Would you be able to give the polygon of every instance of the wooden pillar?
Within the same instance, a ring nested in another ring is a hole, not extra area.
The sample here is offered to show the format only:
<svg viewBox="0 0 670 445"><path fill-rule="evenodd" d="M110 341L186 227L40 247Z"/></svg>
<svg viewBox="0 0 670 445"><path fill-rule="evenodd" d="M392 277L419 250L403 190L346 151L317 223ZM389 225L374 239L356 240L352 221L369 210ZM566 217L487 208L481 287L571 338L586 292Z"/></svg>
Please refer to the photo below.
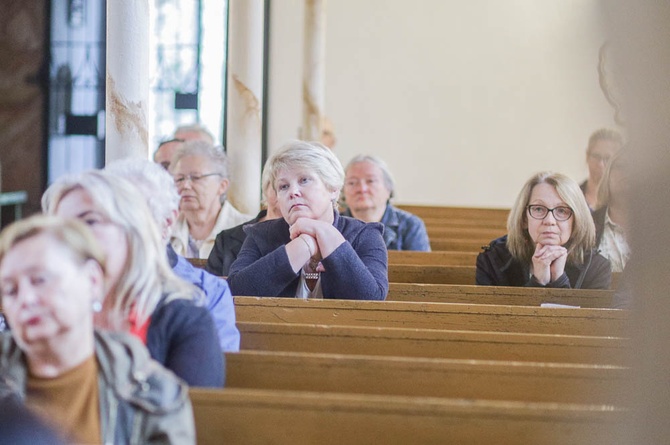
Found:
<svg viewBox="0 0 670 445"><path fill-rule="evenodd" d="M321 140L325 114L325 28L326 24L325 17L325 0L305 0L305 26L303 60L303 109L302 140Z"/></svg>
<svg viewBox="0 0 670 445"><path fill-rule="evenodd" d="M147 121L149 89L149 57L150 11L149 0L114 0L107 2L106 107L106 162L130 156L148 157L148 126Z"/></svg>
<svg viewBox="0 0 670 445"><path fill-rule="evenodd" d="M262 137L261 127L263 62L264 0L231 1L229 5L227 102L226 147L230 165L231 181L228 196L232 203L242 212L253 214L259 212L262 153L261 149Z"/></svg>

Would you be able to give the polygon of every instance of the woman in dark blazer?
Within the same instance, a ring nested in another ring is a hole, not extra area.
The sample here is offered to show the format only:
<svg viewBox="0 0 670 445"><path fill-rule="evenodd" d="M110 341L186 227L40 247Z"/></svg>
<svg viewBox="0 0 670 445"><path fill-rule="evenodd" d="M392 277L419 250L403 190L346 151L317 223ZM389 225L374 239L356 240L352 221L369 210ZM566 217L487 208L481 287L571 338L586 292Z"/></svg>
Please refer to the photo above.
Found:
<svg viewBox="0 0 670 445"><path fill-rule="evenodd" d="M339 215L337 211L337 202L344 179L344 171L340 162L330 149L318 143L297 141L284 145L268 162L269 175L276 194L282 218L246 227L247 236L237 259L231 266L228 281L233 295L382 300L386 297L388 286L386 247L382 236L383 226L378 223L367 223Z"/></svg>

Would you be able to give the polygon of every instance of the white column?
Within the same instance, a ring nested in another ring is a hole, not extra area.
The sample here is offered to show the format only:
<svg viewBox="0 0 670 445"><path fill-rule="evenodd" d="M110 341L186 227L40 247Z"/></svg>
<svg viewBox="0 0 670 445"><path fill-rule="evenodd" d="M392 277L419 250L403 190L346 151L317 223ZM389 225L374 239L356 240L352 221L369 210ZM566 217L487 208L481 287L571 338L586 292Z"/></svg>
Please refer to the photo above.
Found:
<svg viewBox="0 0 670 445"><path fill-rule="evenodd" d="M228 58L226 144L231 176L231 183L227 198L242 212L253 214L257 213L260 205L261 158L261 127L263 60L264 4L263 0L234 0L229 3Z"/></svg>
<svg viewBox="0 0 670 445"><path fill-rule="evenodd" d="M325 0L305 0L305 11L303 61L303 105L302 140L320 140L325 116L325 35Z"/></svg>
<svg viewBox="0 0 670 445"><path fill-rule="evenodd" d="M106 107L106 162L130 156L148 157L148 126L147 122L149 87L149 47L150 25L150 8L148 0L113 0L107 2Z"/></svg>

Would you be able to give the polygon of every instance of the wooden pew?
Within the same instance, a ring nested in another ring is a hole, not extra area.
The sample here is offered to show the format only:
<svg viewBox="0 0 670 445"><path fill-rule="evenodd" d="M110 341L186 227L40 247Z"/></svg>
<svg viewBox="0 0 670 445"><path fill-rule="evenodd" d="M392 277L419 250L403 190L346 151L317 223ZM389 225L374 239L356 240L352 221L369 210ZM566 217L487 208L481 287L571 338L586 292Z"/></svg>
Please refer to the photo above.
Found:
<svg viewBox="0 0 670 445"><path fill-rule="evenodd" d="M247 297L234 297L237 321L254 322L313 324L380 327L508 332L550 334L608 336L623 337L628 335L628 311L605 309L548 308L520 306L480 305L404 302L334 300L306 300L291 298Z"/></svg>
<svg viewBox="0 0 670 445"><path fill-rule="evenodd" d="M426 217L422 219L427 228L436 227L442 227L446 226L453 227L476 227L502 230L503 232L506 231L506 221L497 219L493 220L481 219L455 218Z"/></svg>
<svg viewBox="0 0 670 445"><path fill-rule="evenodd" d="M243 351L226 354L226 388L267 389L408 396L569 403L603 403L614 404L618 402L612 388L623 387L630 373L629 368L601 365L584 365L495 361L434 359L261 351Z"/></svg>
<svg viewBox="0 0 670 445"><path fill-rule="evenodd" d="M430 252L412 251L406 251L388 250L388 260L389 264L435 265L468 266L476 265L477 252L439 251Z"/></svg>
<svg viewBox="0 0 670 445"><path fill-rule="evenodd" d="M491 240L483 242L479 240L450 238L430 238L430 242L431 250L436 251L449 251L472 252L478 253L482 251L483 248L489 244Z"/></svg>
<svg viewBox="0 0 670 445"><path fill-rule="evenodd" d="M476 285L476 266L433 265L397 264L388 263L388 279L390 283L412 283L435 284L451 284L472 285ZM610 289L615 289L622 273L612 273L612 277Z"/></svg>
<svg viewBox="0 0 670 445"><path fill-rule="evenodd" d="M455 219L468 220L501 222L505 225L510 209L488 208L461 207L451 206L432 206L422 205L396 204L397 207L419 216L421 218L437 218L445 220Z"/></svg>
<svg viewBox="0 0 670 445"><path fill-rule="evenodd" d="M474 285L476 281L476 267L473 265L467 266L425 265L403 264L388 264L388 282L415 283L446 284L465 284Z"/></svg>
<svg viewBox="0 0 670 445"><path fill-rule="evenodd" d="M454 227L446 225L448 226L427 226L427 232L430 238L456 238L477 240L487 245L492 240L500 237L506 234L506 229L479 227Z"/></svg>
<svg viewBox="0 0 670 445"><path fill-rule="evenodd" d="M624 411L608 405L587 405L469 400L350 394L340 394L230 388L221 390L191 389L190 393L199 445L222 444L232 445L277 444L303 445L356 444L433 444L456 443L464 445L475 444L520 445L613 443L612 431L624 420Z"/></svg>
<svg viewBox="0 0 670 445"><path fill-rule="evenodd" d="M303 324L245 322L239 320L236 325L241 333L241 350L259 350L385 356L490 360L594 364L626 366L629 340L625 338L564 335L530 334L499 332L437 330Z"/></svg>
<svg viewBox="0 0 670 445"><path fill-rule="evenodd" d="M451 303L539 306L543 303L550 303L588 308L609 308L612 304L613 290L603 290L511 287L491 286L431 284L411 283L390 283L386 301L401 301Z"/></svg>

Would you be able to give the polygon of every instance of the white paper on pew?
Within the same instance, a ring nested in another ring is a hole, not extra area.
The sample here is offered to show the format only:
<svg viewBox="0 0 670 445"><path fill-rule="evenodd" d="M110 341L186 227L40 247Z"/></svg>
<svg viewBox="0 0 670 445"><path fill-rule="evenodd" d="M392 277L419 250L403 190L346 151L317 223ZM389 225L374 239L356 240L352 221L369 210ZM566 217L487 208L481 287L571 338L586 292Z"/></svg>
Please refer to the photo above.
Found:
<svg viewBox="0 0 670 445"><path fill-rule="evenodd" d="M552 308L579 308L582 306L567 305L563 304L551 303L543 303L539 306L543 307Z"/></svg>

